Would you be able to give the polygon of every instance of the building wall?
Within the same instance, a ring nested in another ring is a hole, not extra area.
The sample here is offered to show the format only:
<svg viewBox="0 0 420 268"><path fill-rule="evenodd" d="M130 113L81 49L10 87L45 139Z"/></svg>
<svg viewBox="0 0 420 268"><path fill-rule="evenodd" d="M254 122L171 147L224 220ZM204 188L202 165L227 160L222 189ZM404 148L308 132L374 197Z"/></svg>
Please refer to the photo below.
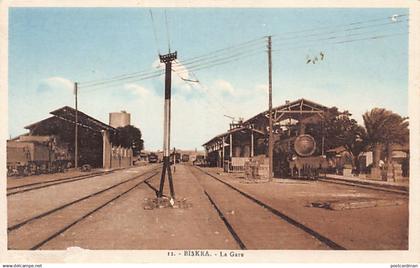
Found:
<svg viewBox="0 0 420 268"><path fill-rule="evenodd" d="M132 166L133 156L132 150L130 149L119 147L112 147L111 158L111 168L123 168Z"/></svg>

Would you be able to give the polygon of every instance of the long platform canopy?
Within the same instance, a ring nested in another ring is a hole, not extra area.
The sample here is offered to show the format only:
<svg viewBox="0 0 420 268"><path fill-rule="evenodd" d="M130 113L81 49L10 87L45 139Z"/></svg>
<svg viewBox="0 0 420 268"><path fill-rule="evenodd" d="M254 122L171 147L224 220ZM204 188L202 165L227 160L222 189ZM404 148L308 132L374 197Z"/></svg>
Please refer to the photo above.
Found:
<svg viewBox="0 0 420 268"><path fill-rule="evenodd" d="M286 119L293 119L297 121L307 121L307 123L311 121L316 122L323 118L323 114L329 110L330 108L320 104L302 98L292 102L287 102L284 104L273 108L273 122L279 122ZM253 132L262 135L266 133L264 124L268 124L269 113L268 110L258 114L243 122L240 127L232 129L213 138L206 142L202 146L206 147L214 145L219 146L222 144L222 139L227 137L231 134L241 131L249 130ZM229 139L225 139L227 143Z"/></svg>
<svg viewBox="0 0 420 268"><path fill-rule="evenodd" d="M226 132L216 136L202 145L204 147L215 142L220 141L223 137L227 138L230 134L232 134L240 132L252 131L254 133L261 134L259 135L264 135L264 132L254 129L247 127L238 127L240 128L235 128L230 130ZM228 142L228 139L226 139L226 142Z"/></svg>
<svg viewBox="0 0 420 268"><path fill-rule="evenodd" d="M313 115L318 115L322 116L323 113L329 110L329 108L320 104L307 100L303 98L292 102L288 102L285 104L272 108L273 113L273 117L274 123L284 119L293 119L299 121L305 118L315 116ZM265 119L266 120L269 116L269 110L262 112L249 119L244 122L244 125L251 124L261 119Z"/></svg>
<svg viewBox="0 0 420 268"><path fill-rule="evenodd" d="M55 116L53 116L27 126L24 128L31 130L35 128L40 125L47 124L50 122L57 121L57 119L65 121L72 124L75 124L75 116L76 110L68 106L65 106L49 113ZM96 132L100 132L106 130L111 131L115 131L115 128L112 127L80 111L77 112L78 116L78 126L83 127Z"/></svg>

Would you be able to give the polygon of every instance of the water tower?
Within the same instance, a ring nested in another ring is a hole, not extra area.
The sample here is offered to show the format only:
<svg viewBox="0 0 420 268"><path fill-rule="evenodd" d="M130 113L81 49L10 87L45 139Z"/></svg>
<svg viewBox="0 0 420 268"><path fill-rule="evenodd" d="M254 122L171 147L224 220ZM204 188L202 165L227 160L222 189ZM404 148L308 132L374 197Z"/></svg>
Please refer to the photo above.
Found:
<svg viewBox="0 0 420 268"><path fill-rule="evenodd" d="M122 112L115 112L109 113L109 125L115 128L122 127L129 125L130 125L131 121L131 115L125 111L120 111Z"/></svg>

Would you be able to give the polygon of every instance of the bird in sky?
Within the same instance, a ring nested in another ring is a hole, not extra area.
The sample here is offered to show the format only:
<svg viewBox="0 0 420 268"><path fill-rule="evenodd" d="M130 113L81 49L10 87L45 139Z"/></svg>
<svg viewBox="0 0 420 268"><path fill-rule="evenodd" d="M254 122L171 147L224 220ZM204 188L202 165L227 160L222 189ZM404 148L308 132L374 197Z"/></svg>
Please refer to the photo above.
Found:
<svg viewBox="0 0 420 268"><path fill-rule="evenodd" d="M199 83L199 80L194 80L188 79L181 77L180 78L184 81L190 82Z"/></svg>
<svg viewBox="0 0 420 268"><path fill-rule="evenodd" d="M393 14L395 15L391 16L391 21L395 22L399 21L398 20L399 15L397 14Z"/></svg>
<svg viewBox="0 0 420 268"><path fill-rule="evenodd" d="M307 55L306 58L306 64L308 64L312 62L314 64L318 61L322 61L324 59L325 55L322 51L319 54L320 59L319 57L318 59L318 56L316 56L313 58L312 58Z"/></svg>

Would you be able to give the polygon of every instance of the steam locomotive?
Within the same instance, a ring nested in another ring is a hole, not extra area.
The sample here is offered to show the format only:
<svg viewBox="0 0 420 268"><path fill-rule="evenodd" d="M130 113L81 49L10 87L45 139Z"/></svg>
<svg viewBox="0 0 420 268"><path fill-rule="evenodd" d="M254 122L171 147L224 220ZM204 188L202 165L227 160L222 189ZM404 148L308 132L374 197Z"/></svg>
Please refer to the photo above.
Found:
<svg viewBox="0 0 420 268"><path fill-rule="evenodd" d="M309 134L301 134L295 137L291 137L276 144L274 155L274 172L283 177L301 178L314 179L320 176L328 167L328 162L322 148L323 144L318 144L313 136Z"/></svg>

